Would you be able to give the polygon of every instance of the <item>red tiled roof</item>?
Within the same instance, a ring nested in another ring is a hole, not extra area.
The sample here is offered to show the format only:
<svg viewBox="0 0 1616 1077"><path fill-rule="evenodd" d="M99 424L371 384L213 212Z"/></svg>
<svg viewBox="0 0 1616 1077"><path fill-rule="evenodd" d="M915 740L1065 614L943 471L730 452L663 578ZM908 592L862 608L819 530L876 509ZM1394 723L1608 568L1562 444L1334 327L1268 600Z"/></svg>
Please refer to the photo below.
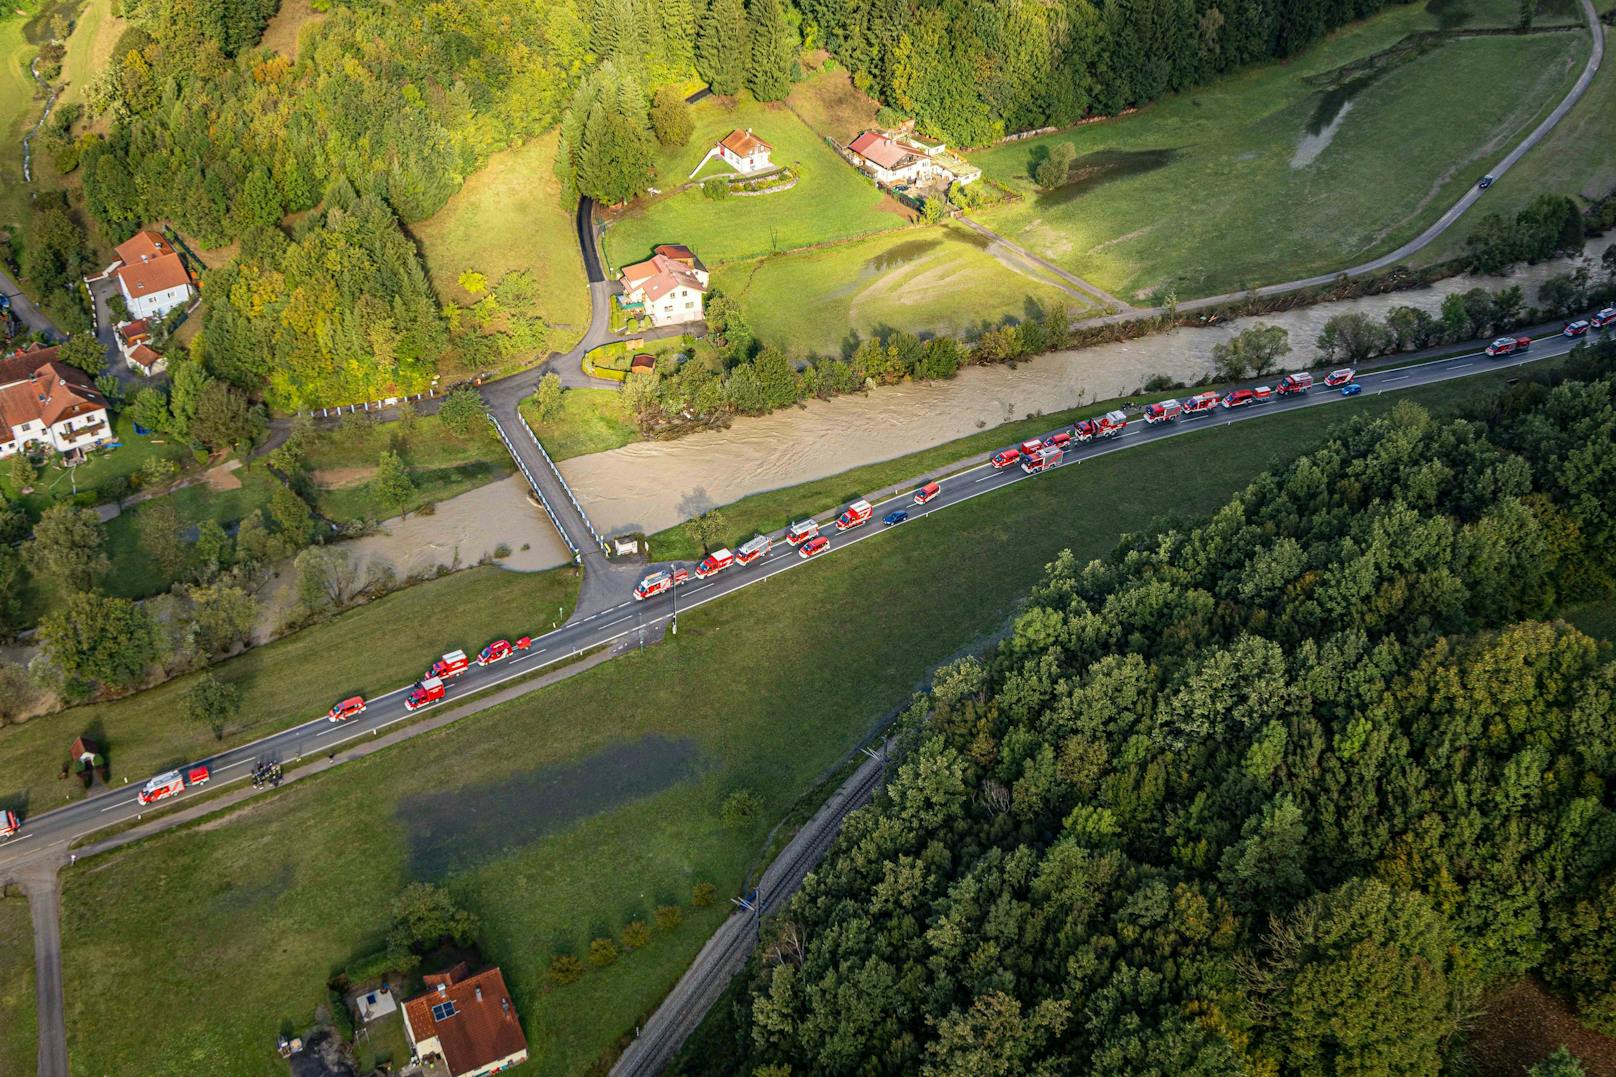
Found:
<svg viewBox="0 0 1616 1077"><path fill-rule="evenodd" d="M146 344L142 343L136 345L131 351L129 357L130 361L148 370L156 363L161 361L164 357Z"/></svg>
<svg viewBox="0 0 1616 1077"><path fill-rule="evenodd" d="M58 346L45 347L37 344L31 344L27 347L16 351L0 360L0 386L27 379L32 374L44 363L54 360L58 351Z"/></svg>
<svg viewBox="0 0 1616 1077"><path fill-rule="evenodd" d="M173 249L161 235L149 230L142 230L115 248L118 259L126 264L135 263L174 253Z"/></svg>
<svg viewBox="0 0 1616 1077"><path fill-rule="evenodd" d="M469 976L464 962L445 972L422 977L429 991L404 1003L408 1026L417 1043L434 1035L438 1039L450 1076L474 1072L528 1048L500 969L496 967ZM432 1017L433 1007L452 1002L453 1013L440 1019Z"/></svg>
<svg viewBox="0 0 1616 1077"><path fill-rule="evenodd" d="M127 344L132 344L149 339L150 331L146 319L139 319L124 324L116 328L117 335Z"/></svg>
<svg viewBox="0 0 1616 1077"><path fill-rule="evenodd" d="M908 159L917 159L916 155L907 150L891 139L879 133L867 131L861 134L849 145L849 149L882 168L889 170L897 169L906 163Z"/></svg>
<svg viewBox="0 0 1616 1077"><path fill-rule="evenodd" d="M657 253L648 261L625 267L622 272L626 292L644 291L647 301L654 301L676 288L682 286L705 293L706 287L690 268L666 254Z"/></svg>
<svg viewBox="0 0 1616 1077"><path fill-rule="evenodd" d="M40 415L48 427L65 419L74 418L105 407L105 401L86 373L78 369L53 360L38 370L38 379L31 384L37 389L36 400L41 396L45 398L40 403Z"/></svg>
<svg viewBox="0 0 1616 1077"><path fill-rule="evenodd" d="M769 151L772 147L761 139L755 136L748 130L734 129L720 141L719 145L737 156L748 157L760 151Z"/></svg>
<svg viewBox="0 0 1616 1077"><path fill-rule="evenodd" d="M6 427L0 434L0 443L9 442L12 428L37 420L48 426L105 408L106 402L85 372L54 360L57 349L53 347L25 351L0 362L0 420Z"/></svg>
<svg viewBox="0 0 1616 1077"><path fill-rule="evenodd" d="M190 276L178 253L169 253L127 263L118 268L116 273L126 293L132 297L140 297L159 293L190 283Z"/></svg>

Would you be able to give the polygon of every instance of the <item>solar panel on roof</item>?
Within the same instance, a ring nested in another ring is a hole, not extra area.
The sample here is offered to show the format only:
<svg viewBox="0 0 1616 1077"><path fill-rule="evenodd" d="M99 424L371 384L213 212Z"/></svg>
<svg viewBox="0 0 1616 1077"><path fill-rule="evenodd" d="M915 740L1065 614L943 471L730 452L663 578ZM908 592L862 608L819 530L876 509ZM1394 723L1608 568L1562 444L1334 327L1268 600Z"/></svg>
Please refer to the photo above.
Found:
<svg viewBox="0 0 1616 1077"><path fill-rule="evenodd" d="M436 1021L441 1021L455 1014L456 1012L453 1000L434 1005L431 1009L432 1018Z"/></svg>

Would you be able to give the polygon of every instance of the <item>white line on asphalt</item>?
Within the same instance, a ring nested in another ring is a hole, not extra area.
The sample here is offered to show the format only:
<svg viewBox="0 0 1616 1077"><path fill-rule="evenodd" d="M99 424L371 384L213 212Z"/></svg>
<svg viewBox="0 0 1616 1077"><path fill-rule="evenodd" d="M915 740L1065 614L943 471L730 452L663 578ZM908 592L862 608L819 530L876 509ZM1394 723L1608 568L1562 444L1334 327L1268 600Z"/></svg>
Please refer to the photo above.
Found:
<svg viewBox="0 0 1616 1077"><path fill-rule="evenodd" d="M124 807L129 805L138 803L138 799L135 800L120 802L99 810L100 813L104 813L120 807Z"/></svg>
<svg viewBox="0 0 1616 1077"><path fill-rule="evenodd" d="M1410 376L1407 374L1401 374L1391 377L1384 379L1388 382L1400 381L1401 380L1405 380Z"/></svg>
<svg viewBox="0 0 1616 1077"><path fill-rule="evenodd" d="M632 615L610 622L609 622L599 627L609 627L616 624L621 623L632 618Z"/></svg>

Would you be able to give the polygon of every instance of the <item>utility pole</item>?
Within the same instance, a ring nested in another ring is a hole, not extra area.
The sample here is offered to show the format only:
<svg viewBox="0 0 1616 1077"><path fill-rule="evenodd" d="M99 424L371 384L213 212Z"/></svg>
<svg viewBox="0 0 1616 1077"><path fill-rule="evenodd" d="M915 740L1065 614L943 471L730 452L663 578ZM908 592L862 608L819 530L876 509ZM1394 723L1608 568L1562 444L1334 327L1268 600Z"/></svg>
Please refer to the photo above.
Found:
<svg viewBox="0 0 1616 1077"><path fill-rule="evenodd" d="M754 888L749 894L743 897L732 898L732 902L739 908L750 913L754 931L755 944L761 944L761 908L760 889Z"/></svg>
<svg viewBox="0 0 1616 1077"><path fill-rule="evenodd" d="M862 753L869 758L876 760L880 763L881 771L880 783L883 790L885 785L887 763L888 735L883 732L879 751L867 746L861 749Z"/></svg>

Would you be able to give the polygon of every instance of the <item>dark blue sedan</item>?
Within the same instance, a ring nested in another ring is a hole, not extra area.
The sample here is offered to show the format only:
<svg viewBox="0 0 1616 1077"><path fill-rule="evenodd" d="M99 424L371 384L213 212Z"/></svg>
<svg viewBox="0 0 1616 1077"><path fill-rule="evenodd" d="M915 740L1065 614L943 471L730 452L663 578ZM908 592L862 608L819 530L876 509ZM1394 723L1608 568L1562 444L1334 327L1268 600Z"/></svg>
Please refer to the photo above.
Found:
<svg viewBox="0 0 1616 1077"><path fill-rule="evenodd" d="M883 524L888 527L896 525L906 521L909 517L908 511L899 508L883 517Z"/></svg>
<svg viewBox="0 0 1616 1077"><path fill-rule="evenodd" d="M1355 381L1344 385L1341 389L1341 395L1348 397L1353 396L1362 392L1362 385Z"/></svg>

